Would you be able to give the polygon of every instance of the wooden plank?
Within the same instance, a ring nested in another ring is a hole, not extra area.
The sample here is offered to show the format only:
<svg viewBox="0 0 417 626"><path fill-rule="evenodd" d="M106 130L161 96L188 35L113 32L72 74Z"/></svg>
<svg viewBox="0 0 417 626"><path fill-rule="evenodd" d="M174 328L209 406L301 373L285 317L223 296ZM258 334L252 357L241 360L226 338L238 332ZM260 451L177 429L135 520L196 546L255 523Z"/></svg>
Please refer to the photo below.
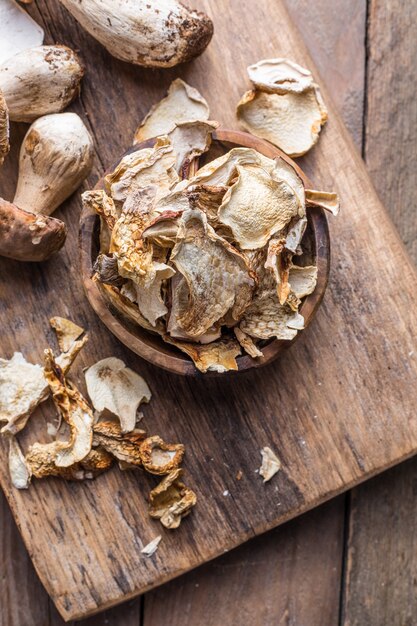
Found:
<svg viewBox="0 0 417 626"><path fill-rule="evenodd" d="M343 537L343 497L339 497L311 512L263 536L257 538L226 555L145 595L144 626L160 626L165 623L168 615L170 626L214 626L241 624L248 626L274 626L280 624L334 626L338 620Z"/></svg>
<svg viewBox="0 0 417 626"><path fill-rule="evenodd" d="M367 112L365 154L367 164L378 190L385 202L413 259L417 262L416 214L414 206L416 179L415 167L417 134L417 103L415 97L416 78L411 69L417 54L417 43L413 28L417 11L417 1L407 3L371 1L369 17ZM349 538L343 624L347 626L399 626L417 623L417 603L415 591L415 581L417 577L415 519L416 515L415 492L417 465L416 460L412 460L353 491Z"/></svg>
<svg viewBox="0 0 417 626"><path fill-rule="evenodd" d="M200 500L212 506L202 506L174 536L167 533L153 562L137 558L140 542L149 540L150 527L142 493L149 487L142 476L112 473L89 485L66 485L58 481L41 481L25 494L12 492L3 469L2 482L38 571L62 613L68 618L96 610L177 574L298 513L414 452L417 441L416 425L405 423L413 413L409 390L416 371L403 363L404 344L389 329L399 322L413 331L415 324L411 296L400 298L416 277L390 223L377 200L362 165L343 126L330 106L331 121L320 142L304 165L319 183L331 185L335 177L346 206L355 208L336 221L331 231L335 242L345 242L334 253L334 275L330 291L314 325L280 363L261 373L218 381L181 381L138 361L111 339L86 307L78 283L74 256L67 253L75 248L75 223L71 227L66 252L41 271L2 261L2 271L17 273L20 291L32 294L25 301L15 300L10 334L5 340L4 350L11 352L16 345L27 345L27 357L37 359L48 337L42 337L41 322L27 312L37 310L44 316L77 311L77 320L88 324L92 338L89 354L80 358L78 377L82 366L109 353L123 356L128 363L151 379L155 397L145 416L149 430L186 442L188 451L187 468L198 483ZM271 5L265 1L257 3L257 17L266 27L256 40L247 40L253 22L252 3L225 3L220 17L217 3L203 2L216 15L216 37L206 55L182 71L184 76L210 96L213 112L229 124L233 121L233 105L245 87L244 66L252 60L267 55L272 49L312 66L281 4ZM98 148L103 159L130 137L133 116L126 116L126 102L139 102L145 110L150 103L152 89L162 93L168 80L166 73L156 89L160 72L142 72L106 59L118 69L113 80L104 81L105 71L92 72L99 59L92 56L82 102L91 104L90 121L95 130ZM258 465L259 448L267 442L277 449L283 461L283 470L274 482L278 492L261 488L253 469ZM47 4L66 41L90 41L58 7ZM404 268L399 278L386 250L394 252ZM117 93L125 79L130 90L119 105ZM233 69L234 80L225 89L224 67ZM46 298L57 284L61 286L55 304ZM35 437L47 413L46 409L33 426ZM226 47L232 23L236 29L231 49ZM235 470L243 468L245 479L235 484ZM302 385L293 386L302 365ZM228 501L220 497L226 487L232 495ZM367 284L372 284L374 299L369 302ZM383 348L386 337L392 339L389 353ZM207 542L207 529L218 529ZM65 569L60 565L56 551L57 544ZM99 134L107 124L106 142ZM14 295L4 286L6 301ZM257 406L252 402L258 393L262 400ZM120 121L116 131L112 125L113 117ZM79 202L74 198L72 208L75 214ZM109 86L101 101L96 96ZM111 111L106 111L107 98L112 102ZM55 540L42 540L46 533Z"/></svg>

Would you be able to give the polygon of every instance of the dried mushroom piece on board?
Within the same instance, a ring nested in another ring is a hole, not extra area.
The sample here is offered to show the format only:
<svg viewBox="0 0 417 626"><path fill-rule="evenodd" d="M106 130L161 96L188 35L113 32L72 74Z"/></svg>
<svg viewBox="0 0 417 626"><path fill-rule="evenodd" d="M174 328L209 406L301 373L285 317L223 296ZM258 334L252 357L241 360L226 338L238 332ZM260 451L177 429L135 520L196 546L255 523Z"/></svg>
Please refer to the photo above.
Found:
<svg viewBox="0 0 417 626"><path fill-rule="evenodd" d="M9 438L9 454L8 458L9 468L9 472L13 486L18 489L27 489L30 484L32 474L19 445L15 437L12 434Z"/></svg>
<svg viewBox="0 0 417 626"><path fill-rule="evenodd" d="M142 460L140 448L140 444L144 441L146 435L144 430L136 429L128 433L123 433L119 425L110 421L103 421L94 425L93 430L93 445L103 449L112 456L120 461L136 467L142 466Z"/></svg>
<svg viewBox="0 0 417 626"><path fill-rule="evenodd" d="M145 380L135 372L126 366L122 360L114 357L110 357L101 360L86 370L85 376L88 394L96 411L102 412L106 409L119 418L122 432L132 431L135 427L137 416L137 410L142 402L148 403L151 398L151 392Z"/></svg>
<svg viewBox="0 0 417 626"><path fill-rule="evenodd" d="M84 329L73 322L63 317L55 316L50 319L51 327L55 330L59 347L62 352L67 352L78 338L85 332Z"/></svg>
<svg viewBox="0 0 417 626"><path fill-rule="evenodd" d="M159 436L147 437L141 444L140 449L141 460L144 468L150 473L158 475L164 475L169 473L179 467L183 459L185 449L182 444L168 444Z"/></svg>
<svg viewBox="0 0 417 626"><path fill-rule="evenodd" d="M314 146L318 139L321 128L327 120L327 112L317 86L301 93L288 93L283 95L258 91L247 91L237 105L237 117L243 127L249 132L269 141L278 147L291 157L298 157L303 155Z"/></svg>
<svg viewBox="0 0 417 626"><path fill-rule="evenodd" d="M177 77L170 85L167 95L160 102L153 106L135 132L134 143L139 143L147 139L167 134L174 129L175 125L196 120L204 121L209 119L209 108L206 101L197 90L189 85L181 79Z"/></svg>
<svg viewBox="0 0 417 626"><path fill-rule="evenodd" d="M266 446L261 450L262 462L259 473L264 479L264 483L269 481L281 468L281 462L275 454L270 447Z"/></svg>
<svg viewBox="0 0 417 626"><path fill-rule="evenodd" d="M183 484L179 479L182 474L182 469L176 469L169 474L162 480L160 484L151 491L149 497L149 515L153 518L159 519L161 523L165 528L174 529L180 525L182 518L189 514L192 507L196 505L197 499L195 493Z"/></svg>

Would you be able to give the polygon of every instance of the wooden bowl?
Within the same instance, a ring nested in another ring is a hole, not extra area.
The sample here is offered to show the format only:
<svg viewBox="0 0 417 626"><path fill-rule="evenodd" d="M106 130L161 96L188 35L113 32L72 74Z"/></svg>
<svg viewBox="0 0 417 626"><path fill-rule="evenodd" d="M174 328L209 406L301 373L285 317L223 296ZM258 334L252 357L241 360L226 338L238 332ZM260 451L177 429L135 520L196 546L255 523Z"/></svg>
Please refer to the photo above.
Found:
<svg viewBox="0 0 417 626"><path fill-rule="evenodd" d="M80 248L82 277L86 295L92 307L109 330L125 345L136 354L153 364L177 374L193 376L224 375L212 373L202 374L198 371L189 357L163 341L159 335L149 332L132 322L116 309L106 295L92 279L93 267L99 248L99 234L100 222L98 216L89 209L83 208L80 220ZM303 251L318 268L318 279L315 291L305 298L300 308L305 320L305 328L311 322L322 300L327 285L330 265L330 244L327 220L323 210L316 208L308 208L308 225L303 241ZM268 142L242 132L226 130L219 130L213 134L213 151L217 152L216 156L238 146L253 148L269 158L281 157L293 166L309 189L312 185L298 166L280 150ZM266 365L294 342L272 339L262 343L263 358L254 359L247 355L243 355L237 358L239 372ZM128 151L153 145L153 140L149 140ZM104 184L102 179L95 188L100 188Z"/></svg>

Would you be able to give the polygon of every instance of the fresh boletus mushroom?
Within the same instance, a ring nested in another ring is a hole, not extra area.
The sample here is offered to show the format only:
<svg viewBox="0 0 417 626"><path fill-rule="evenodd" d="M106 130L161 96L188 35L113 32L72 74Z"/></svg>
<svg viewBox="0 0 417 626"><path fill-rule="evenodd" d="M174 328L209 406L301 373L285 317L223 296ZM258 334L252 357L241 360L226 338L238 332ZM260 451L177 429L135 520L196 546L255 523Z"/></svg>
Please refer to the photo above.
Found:
<svg viewBox="0 0 417 626"><path fill-rule="evenodd" d="M10 148L9 143L9 119L8 108L5 99L0 89L0 166L1 166Z"/></svg>
<svg viewBox="0 0 417 626"><path fill-rule="evenodd" d="M20 52L5 61L0 67L0 87L8 106L10 120L18 122L32 122L39 117L51 113L57 113L63 110L79 93L81 80L84 72L77 55L68 47L61 45L46 45L27 49Z"/></svg>
<svg viewBox="0 0 417 626"><path fill-rule="evenodd" d="M15 205L0 198L0 255L21 261L43 261L59 250L65 241L67 229L63 222L55 218L34 214L21 209Z"/></svg>
<svg viewBox="0 0 417 626"><path fill-rule="evenodd" d="M206 14L190 9L175 0L160 0L156 2L149 0L81 0L61 0L61 2L82 26L86 30L104 46L113 56L124 61L147 67L172 67L180 63L186 62L202 53L210 41L213 33L213 23Z"/></svg>
<svg viewBox="0 0 417 626"><path fill-rule="evenodd" d="M88 131L80 117L74 113L67 112L44 116L36 120L29 129L23 141L20 153L18 182L15 196L13 202L22 209L36 213L49 215L66 199L75 191L90 172L93 160L93 141Z"/></svg>

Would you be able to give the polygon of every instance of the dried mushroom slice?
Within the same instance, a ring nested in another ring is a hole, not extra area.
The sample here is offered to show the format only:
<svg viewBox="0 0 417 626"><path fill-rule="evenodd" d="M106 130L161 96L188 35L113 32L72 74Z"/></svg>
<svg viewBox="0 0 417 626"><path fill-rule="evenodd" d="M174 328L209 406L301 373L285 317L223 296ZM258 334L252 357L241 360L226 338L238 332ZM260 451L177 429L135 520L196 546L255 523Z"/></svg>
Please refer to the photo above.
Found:
<svg viewBox="0 0 417 626"><path fill-rule="evenodd" d="M44 37L44 30L13 0L2 0L0 4L0 64L23 50L42 45Z"/></svg>
<svg viewBox="0 0 417 626"><path fill-rule="evenodd" d="M114 357L110 357L101 360L86 370L85 376L88 394L96 411L101 412L106 409L119 418L122 432L129 432L135 428L137 410L142 402L149 402L151 398L151 392L145 380L135 372L126 366L122 360Z"/></svg>
<svg viewBox="0 0 417 626"><path fill-rule="evenodd" d="M166 194L179 179L175 169L176 156L173 151L171 143L167 136L162 136L157 139L154 147L141 149L125 156L120 162L113 172L105 176L104 180L106 192L110 195L115 203L123 204L130 195L139 189L155 185L156 200Z"/></svg>
<svg viewBox="0 0 417 626"><path fill-rule="evenodd" d="M55 460L55 453L53 448L47 449L44 448L45 444L41 444L35 443L29 450L25 460L32 475L38 479L53 476L62 478L68 480L80 481L88 479L92 479L96 476L111 468L113 461L113 457L103 450L91 450L83 460L68 467L61 467L56 465Z"/></svg>
<svg viewBox="0 0 417 626"><path fill-rule="evenodd" d="M317 206L326 210L336 216L340 210L340 206L339 199L337 194L333 192L329 192L310 190L305 190L307 204L310 206Z"/></svg>
<svg viewBox="0 0 417 626"><path fill-rule="evenodd" d="M168 444L162 440L160 436L152 436L144 440L140 446L140 450L141 460L144 468L150 473L158 475L163 475L168 474L179 467L183 459L185 449L183 444Z"/></svg>
<svg viewBox="0 0 417 626"><path fill-rule="evenodd" d="M27 489L30 484L32 474L19 445L15 437L10 435L9 442L9 454L8 458L10 478L14 487L18 489Z"/></svg>
<svg viewBox="0 0 417 626"><path fill-rule="evenodd" d="M9 117L7 105L1 90L0 91L0 167L3 163L5 158L8 153L10 148L9 141Z"/></svg>
<svg viewBox="0 0 417 626"><path fill-rule="evenodd" d="M259 472L260 476L262 476L264 480L264 483L268 481L280 470L281 466L281 462L275 454L270 447L266 446L261 450L262 462Z"/></svg>
<svg viewBox="0 0 417 626"><path fill-rule="evenodd" d="M172 248L176 242L180 219L183 211L189 209L189 203L188 198L184 196L185 201L183 206L185 207L178 210L166 210L153 219L150 223L144 230L141 237L148 240L159 247L166 248Z"/></svg>
<svg viewBox="0 0 417 626"><path fill-rule="evenodd" d="M62 352L67 352L78 338L85 332L84 329L66 318L55 316L50 319L51 327L55 330L59 347Z"/></svg>
<svg viewBox="0 0 417 626"><path fill-rule="evenodd" d="M299 300L310 294L315 290L317 282L318 271L317 266L300 266L292 265L289 272L289 280L291 291Z"/></svg>
<svg viewBox="0 0 417 626"><path fill-rule="evenodd" d="M306 201L304 183L294 167L282 158L279 157L275 159L274 167L270 171L271 175L274 180L283 180L292 188L298 199L300 205L300 209L299 213L300 217L305 214L305 209Z"/></svg>
<svg viewBox="0 0 417 626"><path fill-rule="evenodd" d="M249 132L261 138L266 139L278 147L291 157L301 156L311 149L318 139L321 128L327 120L327 113L317 85L301 93L288 93L284 95L259 91L249 91L244 94L237 107L237 117L243 127Z"/></svg>
<svg viewBox="0 0 417 626"><path fill-rule="evenodd" d="M206 101L197 90L186 83L177 77L170 85L167 95L160 102L153 106L135 132L134 143L139 143L147 139L167 134L178 124L185 122L196 120L209 120L209 108Z"/></svg>
<svg viewBox="0 0 417 626"><path fill-rule="evenodd" d="M289 92L300 93L312 86L313 82L313 77L310 71L291 61L285 58L275 58L262 60L248 67L247 70L249 78L256 88L264 92L273 93L285 94Z"/></svg>
<svg viewBox="0 0 417 626"><path fill-rule="evenodd" d="M307 225L307 218L303 216L303 218L295 220L288 229L285 239L285 248L294 254L297 254L302 252L300 248L302 239L304 235Z"/></svg>
<svg viewBox="0 0 417 626"><path fill-rule="evenodd" d="M163 317L168 313L168 309L163 299L161 291L163 283L174 275L175 271L172 267L165 264L155 262L153 268L155 272L155 278L148 286L144 287L139 284L135 285L136 293L136 301L142 314L150 323L154 328L158 320Z"/></svg>
<svg viewBox="0 0 417 626"><path fill-rule="evenodd" d="M195 175L190 180L190 185L194 185L201 184L213 186L228 186L235 175L237 165L259 165L269 170L274 167L274 161L265 157L255 150L251 148L238 147L232 149L224 155L208 163L197 171Z"/></svg>
<svg viewBox="0 0 417 626"><path fill-rule="evenodd" d="M264 267L272 272L277 284L277 293L279 302L281 305L285 304L290 293L289 275L292 256L292 252L288 251L285 246L286 240L273 238L269 241L266 261Z"/></svg>
<svg viewBox="0 0 417 626"><path fill-rule="evenodd" d="M93 431L93 445L104 450L115 458L131 467L137 467L142 466L142 459L140 449L140 445L145 438L145 431L136 429L128 433L123 433L120 426L114 422L104 421L94 425Z"/></svg>
<svg viewBox="0 0 417 626"><path fill-rule="evenodd" d="M189 514L192 507L196 505L197 499L196 494L182 483L179 479L182 474L182 469L176 469L165 477L158 486L151 491L149 497L149 514L152 518L159 519L161 523L165 528L174 529L180 525L182 518Z"/></svg>
<svg viewBox="0 0 417 626"><path fill-rule="evenodd" d="M208 121L194 120L180 123L176 125L174 129L170 131L169 136L176 158L175 167L176 171L182 178L186 178L191 161L198 156L208 151L210 147L214 130L218 127L218 123L213 121Z"/></svg>
<svg viewBox="0 0 417 626"><path fill-rule="evenodd" d="M150 557L155 553L159 546L160 540L161 542L162 537L163 536L159 535L145 546L141 549L141 553L145 555L146 557Z"/></svg>
<svg viewBox="0 0 417 626"><path fill-rule="evenodd" d="M248 355L254 358L262 357L263 355L262 351L258 348L252 338L241 330L238 326L234 327L234 332L239 343Z"/></svg>
<svg viewBox="0 0 417 626"><path fill-rule="evenodd" d="M168 335L164 335L163 340L176 347L189 356L198 370L203 373L210 371L219 373L223 373L227 371L238 371L238 366L235 358L241 354L241 350L238 342L231 338L224 338L204 344L191 343L173 339Z"/></svg>
<svg viewBox="0 0 417 626"><path fill-rule="evenodd" d="M255 283L245 258L221 237L208 225L206 216L200 210L188 210L182 216L176 244L171 254L171 260L178 272L185 278L189 292L188 301L183 300L176 313L175 324L190 336L198 338L229 312L234 321L238 321L250 302Z"/></svg>
<svg viewBox="0 0 417 626"><path fill-rule="evenodd" d="M94 279L102 283L118 287L122 287L125 281L118 273L118 262L116 257L104 254L99 254L93 266L94 274Z"/></svg>
<svg viewBox="0 0 417 626"><path fill-rule="evenodd" d="M293 217L303 213L303 208L292 187L285 181L272 178L264 169L258 166L237 166L237 180L227 191L218 212L219 221L230 228L236 241L242 249L255 249L263 247L273 235L284 228Z"/></svg>
<svg viewBox="0 0 417 626"><path fill-rule="evenodd" d="M108 196L103 189L99 189L95 190L86 191L81 195L83 207L91 210L98 214L106 224L110 231L113 229L116 221L120 215L120 211L116 207L112 198Z"/></svg>

